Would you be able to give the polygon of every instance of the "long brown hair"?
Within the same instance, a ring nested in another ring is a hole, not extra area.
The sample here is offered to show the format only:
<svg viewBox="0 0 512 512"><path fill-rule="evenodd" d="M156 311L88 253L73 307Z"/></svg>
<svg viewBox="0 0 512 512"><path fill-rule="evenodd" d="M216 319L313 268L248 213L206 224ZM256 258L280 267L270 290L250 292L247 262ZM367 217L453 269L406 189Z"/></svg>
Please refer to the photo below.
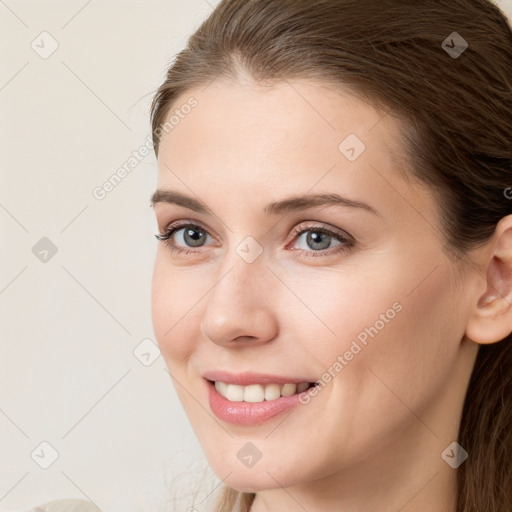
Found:
<svg viewBox="0 0 512 512"><path fill-rule="evenodd" d="M245 0L223 0L190 38L185 49L176 56L154 98L151 109L154 148L157 155L162 125L176 99L192 87L205 85L219 77L236 79L242 69L258 82L277 82L290 78L316 79L349 89L355 94L399 118L403 123L404 151L408 158L412 175L433 188L442 217L442 232L447 248L460 256L490 239L499 220L512 212L512 202L505 190L512 185L512 31L503 13L489 0ZM497 343L480 346L464 403L458 441L470 455L458 469L458 512L512 512L512 339L510 335ZM225 487L218 506L220 512L249 512L254 496Z"/></svg>

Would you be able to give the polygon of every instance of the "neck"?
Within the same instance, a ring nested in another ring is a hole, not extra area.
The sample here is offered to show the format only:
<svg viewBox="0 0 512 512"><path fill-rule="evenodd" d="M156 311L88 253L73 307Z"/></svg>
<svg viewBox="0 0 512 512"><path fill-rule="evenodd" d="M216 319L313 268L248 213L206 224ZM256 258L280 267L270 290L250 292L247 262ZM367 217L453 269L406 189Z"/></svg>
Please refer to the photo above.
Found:
<svg viewBox="0 0 512 512"><path fill-rule="evenodd" d="M420 512L456 512L457 496L457 472L442 459L441 454L454 438L443 436L442 440L427 433L421 438L417 438L415 443L404 442L398 446L394 445L380 454L374 454L357 467L352 467L323 479L287 488L270 489L257 493L250 512L331 512L335 510L339 512Z"/></svg>

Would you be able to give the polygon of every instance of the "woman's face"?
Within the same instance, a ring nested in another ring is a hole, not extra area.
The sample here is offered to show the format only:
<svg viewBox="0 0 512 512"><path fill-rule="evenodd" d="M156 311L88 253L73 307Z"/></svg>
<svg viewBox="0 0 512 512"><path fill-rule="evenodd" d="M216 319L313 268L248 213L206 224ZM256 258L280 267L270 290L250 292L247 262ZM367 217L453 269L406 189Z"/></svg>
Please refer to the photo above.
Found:
<svg viewBox="0 0 512 512"><path fill-rule="evenodd" d="M355 484L359 469L373 467L384 478L417 460L432 467L442 463L441 452L457 437L458 419L477 345L463 338L468 314L454 264L443 248L438 211L428 190L404 179L399 168L400 135L398 121L343 91L335 91L317 83L296 80L269 86L215 82L205 88L192 89L178 99L167 119L175 115L171 129L162 135L158 165L158 194L153 197L159 231L178 226L169 240L177 250L160 241L157 251L152 287L154 332L184 409L215 473L227 484L244 491L294 486L337 477L346 471ZM302 390L316 381L315 389Z"/></svg>

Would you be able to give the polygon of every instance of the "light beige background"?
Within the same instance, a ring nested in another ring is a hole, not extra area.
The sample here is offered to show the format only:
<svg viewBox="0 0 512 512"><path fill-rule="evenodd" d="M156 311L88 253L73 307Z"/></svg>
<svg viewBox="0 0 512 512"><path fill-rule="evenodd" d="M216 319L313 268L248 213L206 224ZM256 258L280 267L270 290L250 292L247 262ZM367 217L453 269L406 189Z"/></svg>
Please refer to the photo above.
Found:
<svg viewBox="0 0 512 512"><path fill-rule="evenodd" d="M198 480L204 465L203 457L178 401L161 355L147 367L132 353L144 339L154 340L150 310L150 282L158 229L148 200L156 185L155 154L148 155L101 201L92 196L94 188L101 185L143 145L149 133L149 102L174 54L184 46L187 37L212 10L216 0L101 0L31 1L1 0L0 5L0 141L1 155L0 218L0 510L19 510L57 498L89 498L104 511L164 511L165 480L179 479L175 494L183 494L189 485L178 483L187 475ZM57 247L57 254L33 254L32 248L45 236ZM53 43L44 30L59 44L56 52L44 59L30 45L34 44L45 58ZM39 466L52 460L52 449L39 443L48 442L59 456L47 470ZM186 510L193 502L186 496L177 509L168 506L166 510Z"/></svg>
<svg viewBox="0 0 512 512"><path fill-rule="evenodd" d="M92 191L106 181L145 143L149 134L149 106L152 94L163 78L167 65L219 0L101 0L31 1L0 0L0 139L1 143L0 240L0 511L20 510L57 498L79 498L91 500L104 511L145 512L204 509L208 492L217 482L209 470L178 401L162 359L155 346L150 309L150 283L155 247L156 224L148 202L156 184L156 162L152 153L146 157L102 200L95 199ZM190 483L197 480L207 483L193 502ZM500 0L499 6L511 16L512 0ZM58 251L52 256L49 251L42 238L48 238ZM53 44L59 47L48 57Z"/></svg>

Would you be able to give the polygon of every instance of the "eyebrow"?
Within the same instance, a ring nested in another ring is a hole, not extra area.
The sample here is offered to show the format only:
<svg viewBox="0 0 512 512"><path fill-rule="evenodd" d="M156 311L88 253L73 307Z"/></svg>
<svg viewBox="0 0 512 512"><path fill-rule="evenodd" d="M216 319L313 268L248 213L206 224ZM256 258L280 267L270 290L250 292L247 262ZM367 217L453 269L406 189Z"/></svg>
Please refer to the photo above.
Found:
<svg viewBox="0 0 512 512"><path fill-rule="evenodd" d="M365 202L351 199L332 193L326 193L322 194L311 194L289 197L279 201L268 204L263 211L267 216L278 215L284 213L303 210L321 206L338 206L356 208L362 209L379 216L381 216L379 212ZM161 203L168 204L175 204L205 215L214 215L210 208L203 202L190 196L185 195L179 192L170 190L158 190L151 196L151 207Z"/></svg>

